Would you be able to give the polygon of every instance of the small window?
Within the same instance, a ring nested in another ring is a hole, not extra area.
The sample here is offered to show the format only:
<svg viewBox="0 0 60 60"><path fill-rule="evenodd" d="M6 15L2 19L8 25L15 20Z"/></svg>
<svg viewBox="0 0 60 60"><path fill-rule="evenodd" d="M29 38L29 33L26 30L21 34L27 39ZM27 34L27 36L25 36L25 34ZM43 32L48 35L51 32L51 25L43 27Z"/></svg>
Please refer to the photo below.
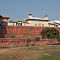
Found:
<svg viewBox="0 0 60 60"><path fill-rule="evenodd" d="M2 25L6 25L6 22L2 21L1 23Z"/></svg>
<svg viewBox="0 0 60 60"><path fill-rule="evenodd" d="M34 25L37 26L37 24Z"/></svg>
<svg viewBox="0 0 60 60"><path fill-rule="evenodd" d="M26 23L24 23L24 26L26 26Z"/></svg>
<svg viewBox="0 0 60 60"><path fill-rule="evenodd" d="M22 23L20 23L21 25L22 27Z"/></svg>
<svg viewBox="0 0 60 60"><path fill-rule="evenodd" d="M38 24L38 26L41 26L41 24Z"/></svg>
<svg viewBox="0 0 60 60"><path fill-rule="evenodd" d="M22 23L16 23L17 26L20 26L18 25L22 26Z"/></svg>
<svg viewBox="0 0 60 60"><path fill-rule="evenodd" d="M41 25L44 26L44 24Z"/></svg>

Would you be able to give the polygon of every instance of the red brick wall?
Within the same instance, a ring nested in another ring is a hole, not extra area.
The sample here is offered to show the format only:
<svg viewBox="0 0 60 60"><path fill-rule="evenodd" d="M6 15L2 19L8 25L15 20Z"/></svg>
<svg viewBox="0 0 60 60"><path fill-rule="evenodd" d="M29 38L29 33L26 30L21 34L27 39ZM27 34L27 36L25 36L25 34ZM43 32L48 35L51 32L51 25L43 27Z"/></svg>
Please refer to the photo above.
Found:
<svg viewBox="0 0 60 60"><path fill-rule="evenodd" d="M11 46L15 45L13 46L18 45L24 45L25 43L26 42L22 43L23 41L20 43L16 41L18 40L14 39L12 41L15 41L15 44L11 44L11 41L11 40L5 38L12 38L10 36L10 34L14 34L15 39L16 38L20 38L20 40L19 40L20 42L22 38L26 39L24 38L29 38L33 39L31 38L41 37L40 33L43 28L47 28L45 27L35 27L29 26L31 27L27 26L1 26L0 28L0 42L0 46L9 46L12 45ZM51 44L51 40L44 41L40 38L42 41L39 42L35 42L35 44ZM56 44L59 43L57 40L53 40L54 45L56 42ZM60 28L56 28L58 30L59 30L60 33ZM1 39L1 38L3 38L5 39ZM6 41L8 41L8 45L7 42ZM4 42L3 43L3 41L4 41ZM10 42L9 43L9 41L10 41ZM6 42L6 43L5 44L5 42Z"/></svg>
<svg viewBox="0 0 60 60"><path fill-rule="evenodd" d="M29 26L31 27L27 26L5 26L7 27L2 27L1 32L3 33L0 35L5 37L3 38L10 38L10 34L14 34L14 37L17 38L31 38L40 37L40 31L44 28L46 27L33 27Z"/></svg>
<svg viewBox="0 0 60 60"><path fill-rule="evenodd" d="M14 37L17 38L32 38L41 37L40 33L43 28L47 28L45 27L38 27L26 26L2 26L0 30L1 31L0 36L0 37L5 38L10 38L10 35L13 34L14 34ZM60 28L56 28L56 29L60 31Z"/></svg>
<svg viewBox="0 0 60 60"><path fill-rule="evenodd" d="M29 45L36 44L34 45L46 44L58 44L59 42L58 41L53 39L51 43L51 39L49 40L42 39L44 40L40 39L40 41L35 41L35 39L31 39L31 42L29 43L27 43L27 39L14 38L0 38L0 47L4 46L2 47L11 46L17 46L31 44Z"/></svg>

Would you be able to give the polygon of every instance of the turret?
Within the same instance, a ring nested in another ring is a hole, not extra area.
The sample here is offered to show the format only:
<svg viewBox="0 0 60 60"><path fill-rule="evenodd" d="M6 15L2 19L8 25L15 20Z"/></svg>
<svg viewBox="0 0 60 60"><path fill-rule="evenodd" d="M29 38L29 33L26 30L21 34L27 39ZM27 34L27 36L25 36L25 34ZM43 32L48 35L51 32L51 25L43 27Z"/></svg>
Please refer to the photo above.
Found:
<svg viewBox="0 0 60 60"><path fill-rule="evenodd" d="M32 14L33 13L29 12L28 15L31 16Z"/></svg>
<svg viewBox="0 0 60 60"><path fill-rule="evenodd" d="M31 19L32 17L32 13L30 11L28 14L28 19Z"/></svg>
<svg viewBox="0 0 60 60"><path fill-rule="evenodd" d="M4 16L0 15L0 25L8 25L8 21L9 17L8 16Z"/></svg>

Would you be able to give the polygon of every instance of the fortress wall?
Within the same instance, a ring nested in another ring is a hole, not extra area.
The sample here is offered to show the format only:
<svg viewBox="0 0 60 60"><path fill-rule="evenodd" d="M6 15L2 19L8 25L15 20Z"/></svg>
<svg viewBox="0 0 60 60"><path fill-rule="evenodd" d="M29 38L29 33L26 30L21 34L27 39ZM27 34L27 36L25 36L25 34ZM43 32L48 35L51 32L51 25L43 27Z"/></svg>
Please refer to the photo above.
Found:
<svg viewBox="0 0 60 60"><path fill-rule="evenodd" d="M43 29L47 27L39 27L25 26L1 26L0 29L0 46L11 46L22 45L26 44L24 45L28 44L25 42L28 38L30 38L34 40L36 40L33 38L40 37L40 41L38 42L33 41L34 44L51 44L51 40L46 39L42 39L40 33L42 30ZM58 44L59 42L57 40L53 40L52 44ZM12 33L13 36L14 34L14 38L12 38L10 37ZM60 28L56 28L58 30L59 30L60 33ZM25 38L25 41L24 40ZM31 44L32 44L32 43L31 42ZM31 41L32 41L32 40L31 40Z"/></svg>
<svg viewBox="0 0 60 60"><path fill-rule="evenodd" d="M27 26L2 26L0 30L1 31L0 36L0 37L5 38L11 38L11 35L14 35L15 38L32 38L41 37L40 33L42 30L43 29L47 27L39 27ZM60 33L60 28L56 28L58 30L59 30Z"/></svg>
<svg viewBox="0 0 60 60"><path fill-rule="evenodd" d="M6 26L6 29L5 38L9 38L11 34L13 34L15 38L32 38L41 37L40 33L43 28L46 28L44 27L38 27L26 26Z"/></svg>

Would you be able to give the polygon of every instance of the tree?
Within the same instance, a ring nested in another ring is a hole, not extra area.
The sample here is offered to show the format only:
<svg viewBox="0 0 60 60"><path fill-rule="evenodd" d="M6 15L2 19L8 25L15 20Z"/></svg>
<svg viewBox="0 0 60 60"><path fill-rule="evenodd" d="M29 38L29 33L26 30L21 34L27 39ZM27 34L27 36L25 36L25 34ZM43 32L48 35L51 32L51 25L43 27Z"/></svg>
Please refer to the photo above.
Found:
<svg viewBox="0 0 60 60"><path fill-rule="evenodd" d="M49 29L50 28L46 28L44 29L40 32L40 33L43 39L46 38L46 34L48 33Z"/></svg>
<svg viewBox="0 0 60 60"><path fill-rule="evenodd" d="M58 41L60 42L60 32L59 35Z"/></svg>
<svg viewBox="0 0 60 60"><path fill-rule="evenodd" d="M43 29L40 33L42 37L42 38L46 38L51 39L51 45L52 43L52 39L56 39L59 38L59 31L52 27L53 28L47 28Z"/></svg>
<svg viewBox="0 0 60 60"><path fill-rule="evenodd" d="M58 39L59 43L60 41L60 36Z"/></svg>

